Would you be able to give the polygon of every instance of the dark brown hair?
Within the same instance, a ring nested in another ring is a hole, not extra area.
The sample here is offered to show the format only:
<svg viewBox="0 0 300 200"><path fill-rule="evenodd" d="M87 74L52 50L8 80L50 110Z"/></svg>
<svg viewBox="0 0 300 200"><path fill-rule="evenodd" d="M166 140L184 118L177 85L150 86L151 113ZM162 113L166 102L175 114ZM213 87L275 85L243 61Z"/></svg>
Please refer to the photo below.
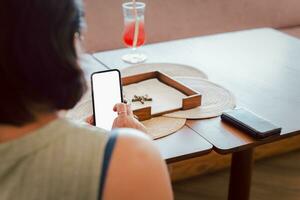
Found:
<svg viewBox="0 0 300 200"><path fill-rule="evenodd" d="M77 0L2 0L0 8L0 25L1 29L0 34L0 124L10 124L19 126L35 120L34 112L49 112L64 109L69 109L73 107L81 97L86 88L83 73L79 67L77 61L77 55L74 40L75 34L80 33L83 22L81 3Z"/></svg>

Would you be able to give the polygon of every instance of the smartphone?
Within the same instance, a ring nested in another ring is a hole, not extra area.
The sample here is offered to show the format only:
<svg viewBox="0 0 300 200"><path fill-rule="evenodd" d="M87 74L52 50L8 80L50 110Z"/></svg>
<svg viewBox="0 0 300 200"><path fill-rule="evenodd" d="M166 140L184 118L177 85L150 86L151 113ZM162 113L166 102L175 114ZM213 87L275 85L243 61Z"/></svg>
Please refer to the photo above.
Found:
<svg viewBox="0 0 300 200"><path fill-rule="evenodd" d="M257 139L263 139L272 135L280 134L281 130L281 128L277 126L257 115L252 112L242 108L238 108L230 111L225 112L221 115L221 119L226 122L244 131L248 134Z"/></svg>
<svg viewBox="0 0 300 200"><path fill-rule="evenodd" d="M91 75L91 83L92 93L93 109L95 126L102 128L106 130L111 130L113 122L117 115L113 110L114 104L123 102L122 88L120 71L116 69L109 70L96 72Z"/></svg>

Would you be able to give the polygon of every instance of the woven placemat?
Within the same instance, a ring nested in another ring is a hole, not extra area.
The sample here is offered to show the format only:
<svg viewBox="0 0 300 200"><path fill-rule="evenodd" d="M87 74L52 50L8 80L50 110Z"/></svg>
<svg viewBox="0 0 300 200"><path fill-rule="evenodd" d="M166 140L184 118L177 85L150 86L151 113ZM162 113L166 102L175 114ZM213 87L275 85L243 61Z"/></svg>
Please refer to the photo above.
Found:
<svg viewBox="0 0 300 200"><path fill-rule="evenodd" d="M77 104L74 108L70 110L66 113L66 117L73 120L79 120L84 121L85 119L93 114L92 102L91 95L91 91L89 87L88 90Z"/></svg>
<svg viewBox="0 0 300 200"><path fill-rule="evenodd" d="M165 63L145 63L143 64L133 65L125 68L121 70L122 77L134 75L153 71L161 71L172 77L177 76L181 76L196 77L200 78L207 79L207 75L202 71L194 67L186 65L179 64Z"/></svg>
<svg viewBox="0 0 300 200"><path fill-rule="evenodd" d="M164 116L178 118L195 119L199 119L210 118L215 117L221 115L224 110L231 109L235 107L236 103L234 95L230 91L219 85L209 81L200 78L182 77L173 77L178 81L183 83L202 94L202 106L192 109L183 111L179 111L164 115Z"/></svg>
<svg viewBox="0 0 300 200"><path fill-rule="evenodd" d="M186 123L186 119L175 118L165 117L156 117L149 120L144 121L142 122L146 128L148 133L152 138L153 139L158 139L169 135L181 129L185 124Z"/></svg>

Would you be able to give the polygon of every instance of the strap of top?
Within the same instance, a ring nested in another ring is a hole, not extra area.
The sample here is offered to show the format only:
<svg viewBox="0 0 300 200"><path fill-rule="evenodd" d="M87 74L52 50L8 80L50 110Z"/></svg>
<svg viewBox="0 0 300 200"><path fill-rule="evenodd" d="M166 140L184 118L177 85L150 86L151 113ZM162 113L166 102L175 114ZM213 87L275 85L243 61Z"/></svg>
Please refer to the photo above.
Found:
<svg viewBox="0 0 300 200"><path fill-rule="evenodd" d="M102 169L102 171L100 179L99 190L98 195L98 199L102 199L104 186L105 184L107 173L109 165L114 148L117 138L117 132L116 130L112 132L107 143L104 154Z"/></svg>

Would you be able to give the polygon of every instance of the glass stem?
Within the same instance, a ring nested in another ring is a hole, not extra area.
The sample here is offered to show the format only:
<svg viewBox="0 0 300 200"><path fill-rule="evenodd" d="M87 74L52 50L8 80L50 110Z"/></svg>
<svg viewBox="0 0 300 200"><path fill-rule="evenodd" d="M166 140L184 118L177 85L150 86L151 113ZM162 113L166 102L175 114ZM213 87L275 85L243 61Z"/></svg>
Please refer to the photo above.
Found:
<svg viewBox="0 0 300 200"><path fill-rule="evenodd" d="M137 53L137 48L136 47L132 47L131 50L132 50L132 54L133 54Z"/></svg>

